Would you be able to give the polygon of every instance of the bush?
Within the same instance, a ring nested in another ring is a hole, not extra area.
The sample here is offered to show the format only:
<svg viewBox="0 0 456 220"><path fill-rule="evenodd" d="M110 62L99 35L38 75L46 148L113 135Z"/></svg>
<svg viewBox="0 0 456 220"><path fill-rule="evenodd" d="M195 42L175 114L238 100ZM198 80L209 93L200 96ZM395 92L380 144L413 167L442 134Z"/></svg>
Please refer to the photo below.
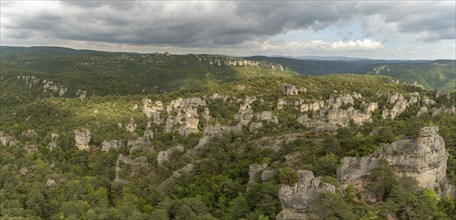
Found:
<svg viewBox="0 0 456 220"><path fill-rule="evenodd" d="M293 185L299 181L299 174L295 171L292 169L288 167L286 167L281 170L279 174L279 180L281 184L290 185L290 186Z"/></svg>

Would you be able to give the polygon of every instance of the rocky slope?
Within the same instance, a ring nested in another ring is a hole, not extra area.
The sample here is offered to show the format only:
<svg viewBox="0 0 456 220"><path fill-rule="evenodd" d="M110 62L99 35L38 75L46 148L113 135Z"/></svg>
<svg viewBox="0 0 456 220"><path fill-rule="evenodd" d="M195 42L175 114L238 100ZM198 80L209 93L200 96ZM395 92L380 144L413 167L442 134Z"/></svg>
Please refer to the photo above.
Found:
<svg viewBox="0 0 456 220"><path fill-rule="evenodd" d="M337 169L337 178L341 185L340 190L344 190L350 185L359 192L362 200L370 203L374 203L378 202L377 198L370 192L367 186L373 181L372 174L379 166L381 160L385 160L394 171L395 175L402 177L411 177L416 179L420 188L436 189L440 196L449 195L454 196L456 192L451 184L447 181L447 168L448 152L445 147L445 143L442 137L438 133L439 129L436 125L432 127L425 127L421 129L416 139L404 139L384 146L372 154L361 158L349 157L345 157L341 160L340 165ZM311 216L314 202L319 199L319 193L326 191L334 192L336 187L330 184L321 182L320 177L314 177L311 171L299 170L298 173L300 177L298 182L291 186L282 184L278 194L283 208L281 213L277 217L277 219L306 219Z"/></svg>

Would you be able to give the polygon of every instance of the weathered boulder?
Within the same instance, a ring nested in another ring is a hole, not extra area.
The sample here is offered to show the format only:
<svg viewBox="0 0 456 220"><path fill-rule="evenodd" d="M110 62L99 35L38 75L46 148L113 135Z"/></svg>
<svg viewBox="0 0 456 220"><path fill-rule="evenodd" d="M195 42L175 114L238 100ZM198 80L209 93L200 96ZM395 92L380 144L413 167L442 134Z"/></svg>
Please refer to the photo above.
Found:
<svg viewBox="0 0 456 220"><path fill-rule="evenodd" d="M410 93L411 97L410 95L409 105L413 105L419 102L420 98L420 97L419 93L415 92L414 93Z"/></svg>
<svg viewBox="0 0 456 220"><path fill-rule="evenodd" d="M89 148L89 143L91 139L91 137L89 129L85 128L79 128L74 131L75 135L75 146L80 150L88 150Z"/></svg>
<svg viewBox="0 0 456 220"><path fill-rule="evenodd" d="M135 140L129 140L127 143L127 147L131 148L130 149L130 154L132 154L137 151L148 150L153 150L153 147L149 139L145 137L139 137Z"/></svg>
<svg viewBox="0 0 456 220"><path fill-rule="evenodd" d="M424 97L422 101L422 104L426 106L431 106L436 104L437 103L433 100L427 97Z"/></svg>
<svg viewBox="0 0 456 220"><path fill-rule="evenodd" d="M263 172L261 174L261 180L264 182L269 180L275 176L276 175L274 170L263 170Z"/></svg>
<svg viewBox="0 0 456 220"><path fill-rule="evenodd" d="M36 131L32 129L29 129L25 131L22 131L22 136L29 138L31 138L37 136L37 135Z"/></svg>
<svg viewBox="0 0 456 220"><path fill-rule="evenodd" d="M9 135L2 131L0 131L0 143L5 146L14 146L18 144L19 142L13 137Z"/></svg>
<svg viewBox="0 0 456 220"><path fill-rule="evenodd" d="M329 100L328 101L330 107L334 109L337 109L343 105L345 105L349 104L354 105L354 101L353 97L349 94L346 94L337 96L334 95L330 96Z"/></svg>
<svg viewBox="0 0 456 220"><path fill-rule="evenodd" d="M311 111L315 111L319 110L324 107L324 101L320 100L312 103L306 103L301 105L300 107L300 111L302 112Z"/></svg>
<svg viewBox="0 0 456 220"><path fill-rule="evenodd" d="M57 145L56 141L52 141L48 143L47 147L50 151L54 150L57 146Z"/></svg>
<svg viewBox="0 0 456 220"><path fill-rule="evenodd" d="M53 179L47 179L46 184L44 184L48 187L55 186L57 184L55 180Z"/></svg>
<svg viewBox="0 0 456 220"><path fill-rule="evenodd" d="M121 148L122 146L122 142L119 140L114 140L106 141L108 140L103 140L102 145L101 151L107 152L111 150L117 150Z"/></svg>
<svg viewBox="0 0 456 220"><path fill-rule="evenodd" d="M397 98L390 99L397 101L393 107L392 109L388 110L389 109L384 109L382 115L384 119L391 118L389 119L393 119L395 118L406 110L409 105L408 101L403 98L402 95L399 95L399 98L395 99ZM390 102L391 104L391 101Z"/></svg>
<svg viewBox="0 0 456 220"><path fill-rule="evenodd" d="M424 107L421 107L417 113L417 115L415 116L419 117L423 115L428 113L429 111L427 107L426 106L422 106Z"/></svg>
<svg viewBox="0 0 456 220"><path fill-rule="evenodd" d="M251 122L249 126L249 130L250 132L254 132L259 129L262 128L263 125L262 122Z"/></svg>
<svg viewBox="0 0 456 220"><path fill-rule="evenodd" d="M413 140L409 139L401 140L384 146L372 154L361 158L346 157L341 160L341 164L337 170L337 177L343 186L351 185L363 193L370 180L370 176L375 168L377 168L381 160L386 160L398 176L415 177L420 187L425 188L439 189L441 193L447 193L447 186L446 172L448 155L443 138L438 133L438 126L426 127L421 129L418 138Z"/></svg>
<svg viewBox="0 0 456 220"><path fill-rule="evenodd" d="M277 136L275 137L271 136L263 137L255 141L259 149L263 150L264 149L271 149L276 152L280 150L283 145L296 141L298 138L302 136L302 134L285 134L287 135Z"/></svg>
<svg viewBox="0 0 456 220"><path fill-rule="evenodd" d="M172 155L177 152L184 152L184 147L182 145L178 145L173 147L165 151L160 151L157 157L157 162L160 166L161 165L165 162L169 161L170 160Z"/></svg>
<svg viewBox="0 0 456 220"><path fill-rule="evenodd" d="M378 110L378 103L376 102L370 102L369 104L365 105L365 103L362 104L362 108L364 108L364 113L367 114L374 112L377 108Z"/></svg>
<svg viewBox="0 0 456 220"><path fill-rule="evenodd" d="M24 150L25 150L29 153L37 153L38 151L39 146L36 144L28 144L30 145L26 145L24 148Z"/></svg>
<svg viewBox="0 0 456 220"><path fill-rule="evenodd" d="M315 203L318 199L321 192L329 191L331 192L335 192L335 186L321 181L320 177L315 177L311 171L305 170L298 170L297 172L299 175L299 181L291 186L282 184L279 190L278 196L282 206L283 210L278 214L277 219L284 220L300 220L308 218L308 213L311 212Z"/></svg>
<svg viewBox="0 0 456 220"><path fill-rule="evenodd" d="M263 171L267 166L267 164L265 163L261 164L251 164L249 167L249 179L248 184L251 185L256 183L256 178L257 174Z"/></svg>
<svg viewBox="0 0 456 220"><path fill-rule="evenodd" d="M290 84L284 84L282 87L282 91L283 95L291 96L298 95L299 91L294 85Z"/></svg>
<svg viewBox="0 0 456 220"><path fill-rule="evenodd" d="M148 138L153 139L154 133L152 129L152 127L151 122L147 122L147 125L145 131L144 129L144 133L143 136Z"/></svg>
<svg viewBox="0 0 456 220"><path fill-rule="evenodd" d="M163 122L160 116L160 112L164 110L163 103L160 101L151 102L153 101L149 99L144 99L143 102L143 111L147 118L152 118L154 123L157 124L162 124Z"/></svg>
<svg viewBox="0 0 456 220"><path fill-rule="evenodd" d="M131 118L130 123L125 126L127 131L130 132L134 132L136 130L137 126L137 125L134 120L135 119Z"/></svg>
<svg viewBox="0 0 456 220"><path fill-rule="evenodd" d="M444 107L446 106L442 106L439 108L435 108L437 107L432 108L432 116L434 116L442 113L451 114L456 114L456 110L455 106L453 106L450 108Z"/></svg>

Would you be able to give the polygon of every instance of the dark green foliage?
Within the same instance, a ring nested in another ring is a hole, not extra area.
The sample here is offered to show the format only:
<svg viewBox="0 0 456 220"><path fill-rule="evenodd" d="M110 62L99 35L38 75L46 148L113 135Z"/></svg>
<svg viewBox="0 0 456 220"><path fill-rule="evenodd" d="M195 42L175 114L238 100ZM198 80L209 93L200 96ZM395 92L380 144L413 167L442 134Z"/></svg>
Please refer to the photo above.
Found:
<svg viewBox="0 0 456 220"><path fill-rule="evenodd" d="M279 175L279 180L281 184L289 185L291 186L298 182L300 177L299 178L299 174L295 171L288 167L281 169Z"/></svg>

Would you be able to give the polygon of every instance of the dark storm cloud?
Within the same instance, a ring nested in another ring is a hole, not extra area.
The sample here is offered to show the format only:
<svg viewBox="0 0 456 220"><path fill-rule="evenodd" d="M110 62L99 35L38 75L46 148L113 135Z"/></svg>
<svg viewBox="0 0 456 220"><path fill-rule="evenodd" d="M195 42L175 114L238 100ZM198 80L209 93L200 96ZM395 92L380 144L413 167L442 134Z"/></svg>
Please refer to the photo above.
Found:
<svg viewBox="0 0 456 220"><path fill-rule="evenodd" d="M374 15L379 15L386 24L396 24L398 32L416 33L419 39L428 41L454 38L455 18L454 3L440 3L431 5L422 3L410 4L360 2L310 2L306 1L262 2L228 2L224 1L194 2L136 1L75 1L65 0L58 3L52 2L42 2L42 4L54 4L55 9L38 8L27 8L31 13L14 13L6 15L9 20L3 27L9 30L6 35L10 37L14 35L25 36L33 36L40 35L46 38L133 44L138 45L158 44L191 47L199 46L212 47L228 45L237 45L247 41L266 39L271 36L294 30L310 30L317 31L343 20L353 20L362 19Z"/></svg>

